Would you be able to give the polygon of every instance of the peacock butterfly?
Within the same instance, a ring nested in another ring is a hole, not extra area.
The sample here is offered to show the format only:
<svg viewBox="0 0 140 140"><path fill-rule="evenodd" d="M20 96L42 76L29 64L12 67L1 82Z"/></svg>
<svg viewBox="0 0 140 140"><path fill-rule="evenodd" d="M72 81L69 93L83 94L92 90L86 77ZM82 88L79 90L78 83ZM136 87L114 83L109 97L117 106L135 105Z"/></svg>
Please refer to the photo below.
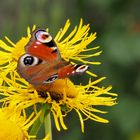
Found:
<svg viewBox="0 0 140 140"><path fill-rule="evenodd" d="M37 29L32 32L31 37L29 41L25 47L25 54L24 54L19 58L17 67L17 71L21 77L22 77L28 81L31 84L36 87L37 86L44 85L52 83L56 80L58 79L62 79L70 76L84 73L88 68L88 66L87 65L79 64L75 64L73 65L68 62L64 61L61 57L59 50L51 35L43 29Z"/></svg>

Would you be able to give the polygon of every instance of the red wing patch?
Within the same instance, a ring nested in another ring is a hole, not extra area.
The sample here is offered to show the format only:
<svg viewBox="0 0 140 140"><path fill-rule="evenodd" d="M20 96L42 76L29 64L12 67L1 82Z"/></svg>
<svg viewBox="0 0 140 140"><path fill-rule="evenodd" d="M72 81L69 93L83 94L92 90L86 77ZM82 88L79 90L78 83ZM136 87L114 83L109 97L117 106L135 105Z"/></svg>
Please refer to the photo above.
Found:
<svg viewBox="0 0 140 140"><path fill-rule="evenodd" d="M27 48L27 53L28 53L39 58L47 61L50 60L59 60L60 58L59 54L57 52L57 47L55 47L55 46L50 48L44 44L39 43L41 42L35 41L34 41L31 46Z"/></svg>
<svg viewBox="0 0 140 140"><path fill-rule="evenodd" d="M69 76L81 74L85 72L88 68L88 67L89 66L80 64L77 64L73 65L69 65L65 66L58 71L58 78L61 78L59 79L64 78L69 77Z"/></svg>

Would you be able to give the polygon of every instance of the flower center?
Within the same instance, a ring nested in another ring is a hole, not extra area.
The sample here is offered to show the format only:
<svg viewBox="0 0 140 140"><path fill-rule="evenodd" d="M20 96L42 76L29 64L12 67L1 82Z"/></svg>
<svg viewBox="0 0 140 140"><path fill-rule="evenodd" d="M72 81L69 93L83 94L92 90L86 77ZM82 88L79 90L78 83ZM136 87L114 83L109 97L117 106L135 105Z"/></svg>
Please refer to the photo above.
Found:
<svg viewBox="0 0 140 140"><path fill-rule="evenodd" d="M36 87L36 91L37 90L39 95L43 98L47 98L48 96L47 92L49 92L50 95L52 99L57 101L58 103L58 101L63 99L66 98L75 98L78 94L78 92L73 83L68 79L59 79L54 82L50 84L42 85L38 87Z"/></svg>

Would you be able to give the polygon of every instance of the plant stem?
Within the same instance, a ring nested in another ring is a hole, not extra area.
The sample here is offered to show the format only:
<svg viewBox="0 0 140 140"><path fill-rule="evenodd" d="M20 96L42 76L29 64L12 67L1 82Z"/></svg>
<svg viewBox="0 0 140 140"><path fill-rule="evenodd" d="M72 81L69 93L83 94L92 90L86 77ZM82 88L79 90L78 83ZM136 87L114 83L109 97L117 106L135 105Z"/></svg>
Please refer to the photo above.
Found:
<svg viewBox="0 0 140 140"><path fill-rule="evenodd" d="M49 140L52 140L52 132L51 119L50 113L48 113L45 117L44 121L45 129L45 134L48 135L49 135Z"/></svg>
<svg viewBox="0 0 140 140"><path fill-rule="evenodd" d="M35 122L31 130L30 131L30 135L36 135L38 132L42 124L39 118L35 121Z"/></svg>

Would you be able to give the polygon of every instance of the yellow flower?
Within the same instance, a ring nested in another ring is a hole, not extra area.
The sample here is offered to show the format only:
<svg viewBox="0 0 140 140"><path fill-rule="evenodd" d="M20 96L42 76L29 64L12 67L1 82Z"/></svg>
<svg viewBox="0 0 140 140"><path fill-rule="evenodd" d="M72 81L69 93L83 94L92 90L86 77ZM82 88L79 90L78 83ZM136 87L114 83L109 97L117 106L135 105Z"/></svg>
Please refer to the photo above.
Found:
<svg viewBox="0 0 140 140"><path fill-rule="evenodd" d="M78 113L81 125L82 130L84 133L84 121L88 119L104 123L108 123L108 120L102 118L96 115L96 113L107 113L104 111L98 110L96 107L100 105L103 106L111 106L117 103L115 102L116 98L112 96L118 96L114 93L110 93L111 86L107 87L98 87L97 84L106 78L104 77L94 80L91 77L86 85L76 85L67 78L57 80L49 86L50 85L46 86L47 92L42 94L42 93L36 91L35 88L26 81L20 77L16 71L17 61L20 56L25 53L24 51L24 47L29 40L31 31L29 27L27 33L27 37L22 38L20 41L15 44L6 37L6 39L11 45L10 47L2 41L0 41L0 45L1 49L0 51L0 55L3 56L0 62L0 71L1 69L0 78L0 83L1 85L0 90L0 94L7 97L1 99L0 101L3 102L14 105L21 108L27 108L34 105L38 103L46 104L49 106L54 118L57 130L61 130L61 125L63 129L67 129L67 128L63 120L66 115L72 110L74 110ZM70 25L70 21L68 20L65 25L63 29L60 30L54 39L60 51L61 55L64 60L69 61L73 64L77 61L84 64L97 65L101 62L94 62L88 61L88 58L100 55L102 51L96 51L99 47L86 48L96 37L96 33L92 34L88 33L90 28L89 25L83 25L83 21L81 19L79 26L76 26L68 36L64 37ZM87 74L93 77L97 77L97 75L87 70ZM36 29L34 25L33 30Z"/></svg>
<svg viewBox="0 0 140 140"><path fill-rule="evenodd" d="M6 108L1 108L0 111L0 139L3 140L10 140L8 139L15 140L26 140L30 138L30 136L29 136L27 131L32 124L33 124L36 119L37 119L38 115L35 118L33 113L27 118L26 114L25 113L25 112L23 113L24 115L21 116L21 112L20 110L16 110L16 108L14 107L4 107Z"/></svg>

